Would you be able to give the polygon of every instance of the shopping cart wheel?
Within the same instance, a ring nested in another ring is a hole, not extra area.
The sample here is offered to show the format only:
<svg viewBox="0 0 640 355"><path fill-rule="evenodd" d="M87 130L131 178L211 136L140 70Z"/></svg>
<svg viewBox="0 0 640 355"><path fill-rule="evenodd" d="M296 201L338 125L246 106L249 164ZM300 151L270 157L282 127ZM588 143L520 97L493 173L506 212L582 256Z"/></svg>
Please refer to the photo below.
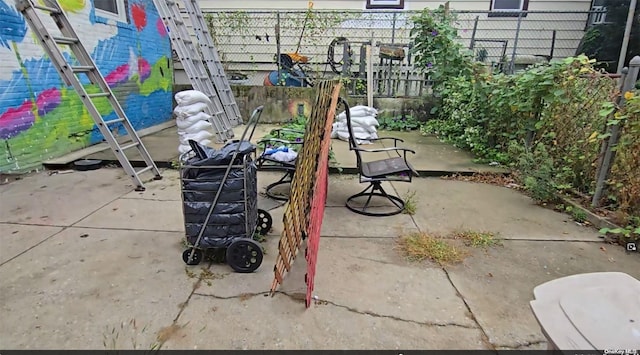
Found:
<svg viewBox="0 0 640 355"><path fill-rule="evenodd" d="M258 209L258 211L257 232L261 235L266 235L270 230L272 226L272 218L270 214L266 211L261 209Z"/></svg>
<svg viewBox="0 0 640 355"><path fill-rule="evenodd" d="M250 273L258 269L262 262L263 258L263 254L261 245L252 239L243 238L235 241L227 248L226 257L227 264L235 271L239 273Z"/></svg>
<svg viewBox="0 0 640 355"><path fill-rule="evenodd" d="M183 261L188 265L197 265L202 261L203 257L203 252L200 250L196 249L187 249L182 253ZM193 255L191 255L192 250L193 250Z"/></svg>

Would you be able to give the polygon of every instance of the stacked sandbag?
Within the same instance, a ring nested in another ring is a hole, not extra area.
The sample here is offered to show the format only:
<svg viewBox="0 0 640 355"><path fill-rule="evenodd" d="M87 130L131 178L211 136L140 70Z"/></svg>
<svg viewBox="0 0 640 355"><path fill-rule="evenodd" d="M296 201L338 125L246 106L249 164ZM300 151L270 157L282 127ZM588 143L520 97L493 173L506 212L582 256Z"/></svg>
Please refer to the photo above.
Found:
<svg viewBox="0 0 640 355"><path fill-rule="evenodd" d="M358 144L371 144L370 140L378 138L377 131L379 124L376 118L378 112L375 108L364 106L357 106L350 108L350 115L354 137ZM346 113L343 112L336 116L332 131L331 138L338 138L345 141L349 141L349 132L347 122Z"/></svg>
<svg viewBox="0 0 640 355"><path fill-rule="evenodd" d="M177 150L182 154L191 150L188 140L193 140L205 146L212 142L210 138L214 135L210 132L212 128L211 116L206 113L207 107L212 104L210 100L204 93L194 90L187 90L176 93L175 98L178 106L174 109L180 144Z"/></svg>

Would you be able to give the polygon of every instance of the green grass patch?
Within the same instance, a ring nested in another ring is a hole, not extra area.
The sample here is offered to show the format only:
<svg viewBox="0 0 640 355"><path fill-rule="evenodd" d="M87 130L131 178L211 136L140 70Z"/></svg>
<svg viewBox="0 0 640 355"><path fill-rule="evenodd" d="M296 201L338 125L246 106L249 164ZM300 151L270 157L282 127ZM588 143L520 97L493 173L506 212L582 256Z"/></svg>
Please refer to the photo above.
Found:
<svg viewBox="0 0 640 355"><path fill-rule="evenodd" d="M456 264L462 262L467 253L454 245L452 241L444 239L440 237L431 235L424 232L417 232L405 236L401 236L397 241L399 249L406 258L412 261L420 261L429 260L443 265Z"/></svg>
<svg viewBox="0 0 640 355"><path fill-rule="evenodd" d="M494 246L498 246L503 245L501 241L494 233L488 232L464 231L459 232L455 232L452 236L456 239L462 239L467 246L476 247L486 248Z"/></svg>

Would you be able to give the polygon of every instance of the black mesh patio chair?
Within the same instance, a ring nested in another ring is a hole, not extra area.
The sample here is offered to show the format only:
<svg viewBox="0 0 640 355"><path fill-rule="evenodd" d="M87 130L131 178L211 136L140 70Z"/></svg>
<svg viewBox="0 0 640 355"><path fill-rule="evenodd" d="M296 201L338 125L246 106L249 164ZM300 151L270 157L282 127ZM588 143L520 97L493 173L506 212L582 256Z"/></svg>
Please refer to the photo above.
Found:
<svg viewBox="0 0 640 355"><path fill-rule="evenodd" d="M261 139L257 143L262 152L258 157L256 163L259 171L272 171L283 172L283 176L277 181L268 185L265 189L266 196L276 200L285 201L289 199L288 193L286 194L274 191L278 186L291 184L295 171L296 160L285 162L275 159L271 154L266 154L268 149L279 146L286 146L299 153L301 150L303 142L302 138L296 141L292 141L284 139L285 135L292 134L303 136L304 132L302 131L284 128L271 130L270 134L274 137Z"/></svg>
<svg viewBox="0 0 640 355"><path fill-rule="evenodd" d="M404 210L405 202L400 197L387 193L382 186L383 181L396 181L411 182L413 176L420 176L407 160L407 152L415 154L413 150L396 146L400 142L405 142L401 139L392 137L383 137L375 139L369 139L369 141L383 141L388 140L393 141L393 147L369 149L362 148L358 143L354 135L348 103L340 97L339 103L344 107L349 134L349 149L355 152L360 183L365 183L369 184L364 190L348 198L346 202L346 207L356 213L369 216L389 216L399 214ZM363 161L364 153L379 153L388 152L392 157L370 161Z"/></svg>

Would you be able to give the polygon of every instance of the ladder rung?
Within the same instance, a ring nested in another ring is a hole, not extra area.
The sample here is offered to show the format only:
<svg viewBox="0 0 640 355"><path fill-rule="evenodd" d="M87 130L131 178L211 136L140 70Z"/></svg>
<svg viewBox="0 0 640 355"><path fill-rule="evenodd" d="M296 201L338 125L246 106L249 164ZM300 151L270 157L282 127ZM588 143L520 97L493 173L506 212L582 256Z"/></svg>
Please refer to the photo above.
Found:
<svg viewBox="0 0 640 355"><path fill-rule="evenodd" d="M43 6L34 4L33 6L34 8L53 13L60 13L60 10L56 8L52 7Z"/></svg>
<svg viewBox="0 0 640 355"><path fill-rule="evenodd" d="M148 166L136 172L136 175L141 175L141 174L150 170L153 169L153 166Z"/></svg>
<svg viewBox="0 0 640 355"><path fill-rule="evenodd" d="M92 66L73 66L70 68L74 71L72 72L88 72L94 69L94 67Z"/></svg>
<svg viewBox="0 0 640 355"><path fill-rule="evenodd" d="M126 119L122 118L119 118L111 120L107 121L104 121L104 125L108 125L116 123L122 122Z"/></svg>
<svg viewBox="0 0 640 355"><path fill-rule="evenodd" d="M137 142L133 142L135 143L132 143L128 145L120 147L120 150L123 151L124 151L131 148L138 146L140 144Z"/></svg>
<svg viewBox="0 0 640 355"><path fill-rule="evenodd" d="M77 38L65 37L61 37L53 36L52 38L56 43L69 45L78 43L79 40Z"/></svg>
<svg viewBox="0 0 640 355"><path fill-rule="evenodd" d="M88 94L86 95L91 98L102 97L106 97L111 95L107 92L99 92L101 93L96 93Z"/></svg>

